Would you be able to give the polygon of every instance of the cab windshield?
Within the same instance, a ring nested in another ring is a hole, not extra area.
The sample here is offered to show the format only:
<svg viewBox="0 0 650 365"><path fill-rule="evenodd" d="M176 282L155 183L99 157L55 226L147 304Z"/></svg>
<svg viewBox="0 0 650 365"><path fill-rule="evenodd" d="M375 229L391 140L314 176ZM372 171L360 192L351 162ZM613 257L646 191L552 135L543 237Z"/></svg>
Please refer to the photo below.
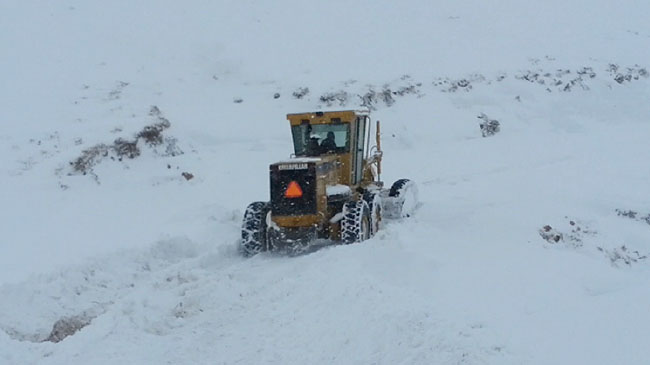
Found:
<svg viewBox="0 0 650 365"><path fill-rule="evenodd" d="M317 156L329 153L345 153L349 151L349 123L333 124L316 124L312 125L307 123L292 127L292 132L295 151L295 156Z"/></svg>

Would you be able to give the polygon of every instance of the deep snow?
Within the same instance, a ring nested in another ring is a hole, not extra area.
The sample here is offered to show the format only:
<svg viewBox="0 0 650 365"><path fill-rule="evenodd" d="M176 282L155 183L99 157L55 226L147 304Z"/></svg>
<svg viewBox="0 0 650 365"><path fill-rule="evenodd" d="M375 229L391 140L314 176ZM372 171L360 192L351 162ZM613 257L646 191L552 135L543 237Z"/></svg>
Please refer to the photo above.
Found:
<svg viewBox="0 0 650 365"><path fill-rule="evenodd" d="M645 363L650 356L649 275L650 234L648 184L649 88L650 28L645 18L650 6L640 1L547 1L533 6L516 0L487 5L481 1L345 1L318 2L284 0L266 3L248 1L136 2L18 2L0 4L0 45L7 53L0 64L0 196L0 362L5 363L450 363L538 364L559 363ZM263 254L246 261L236 251L243 209L251 201L268 199L268 164L286 159L292 151L286 112L355 108L370 101L374 107L372 118L382 120L385 182L405 177L418 181L421 203L413 218L387 223L375 238L357 245L329 247L297 258ZM174 156L140 142L141 156L112 161L110 153L87 175L75 174L70 165L85 149L120 138L130 139L145 126L160 121L150 108L155 105L172 126L162 132L184 153ZM56 321L69 315L91 319L89 325L59 343L44 342ZM480 113L501 122L501 133L482 139ZM546 224L563 239L547 242L539 235Z"/></svg>

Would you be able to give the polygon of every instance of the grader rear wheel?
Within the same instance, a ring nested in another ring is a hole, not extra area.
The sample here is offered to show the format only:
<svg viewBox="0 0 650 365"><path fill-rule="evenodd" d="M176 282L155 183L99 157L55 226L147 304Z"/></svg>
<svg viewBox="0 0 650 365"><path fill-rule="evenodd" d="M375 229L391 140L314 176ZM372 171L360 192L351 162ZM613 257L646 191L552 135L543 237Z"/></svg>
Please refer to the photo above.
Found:
<svg viewBox="0 0 650 365"><path fill-rule="evenodd" d="M341 222L341 238L343 242L347 244L359 242L366 240L371 237L371 217L370 210L367 203L363 200L358 201L352 201L345 203L342 211L343 215Z"/></svg>
<svg viewBox="0 0 650 365"><path fill-rule="evenodd" d="M267 216L270 211L270 204L267 202L254 202L249 205L245 212L242 224L242 234L240 244L240 248L241 252L245 257L249 257L255 255L268 249L267 238Z"/></svg>

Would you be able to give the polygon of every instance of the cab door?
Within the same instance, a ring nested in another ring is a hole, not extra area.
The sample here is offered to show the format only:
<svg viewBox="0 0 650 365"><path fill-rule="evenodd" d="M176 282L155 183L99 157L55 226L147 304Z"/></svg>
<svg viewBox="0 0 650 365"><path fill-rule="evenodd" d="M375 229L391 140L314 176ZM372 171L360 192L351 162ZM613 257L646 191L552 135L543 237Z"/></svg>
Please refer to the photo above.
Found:
<svg viewBox="0 0 650 365"><path fill-rule="evenodd" d="M353 154L352 158L353 162L352 177L352 185L357 185L361 182L363 175L363 165L366 145L365 140L368 118L367 116L358 116L354 128L354 143L352 152Z"/></svg>

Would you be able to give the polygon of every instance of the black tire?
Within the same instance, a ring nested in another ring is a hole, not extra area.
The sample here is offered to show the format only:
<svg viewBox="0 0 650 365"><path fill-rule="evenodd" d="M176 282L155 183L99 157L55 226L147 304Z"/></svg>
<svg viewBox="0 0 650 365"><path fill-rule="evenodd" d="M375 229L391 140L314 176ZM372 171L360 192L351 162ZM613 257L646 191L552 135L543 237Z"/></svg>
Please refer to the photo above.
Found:
<svg viewBox="0 0 650 365"><path fill-rule="evenodd" d="M410 217L418 203L418 190L416 184L412 181L408 179L400 179L393 184L389 192L389 196L397 199L399 206L399 216L404 217Z"/></svg>
<svg viewBox="0 0 650 365"><path fill-rule="evenodd" d="M404 188L410 181L409 179L402 179L395 181L391 187L389 194L390 197L396 197L400 196Z"/></svg>
<svg viewBox="0 0 650 365"><path fill-rule="evenodd" d="M363 196L363 200L368 204L371 220L371 231L370 233L372 237L378 232L380 223L382 218L382 211L381 213L382 205L380 190L374 191L366 191Z"/></svg>
<svg viewBox="0 0 650 365"><path fill-rule="evenodd" d="M363 199L359 201L349 201L344 204L342 213L343 217L341 221L341 238L343 243L348 244L362 241L370 238L371 232L371 222L370 211L368 205Z"/></svg>
<svg viewBox="0 0 650 365"><path fill-rule="evenodd" d="M247 208L245 212L242 224L242 230L240 247L242 254L246 257L250 257L268 249L267 238L267 216L270 210L270 203L266 202L252 202Z"/></svg>

